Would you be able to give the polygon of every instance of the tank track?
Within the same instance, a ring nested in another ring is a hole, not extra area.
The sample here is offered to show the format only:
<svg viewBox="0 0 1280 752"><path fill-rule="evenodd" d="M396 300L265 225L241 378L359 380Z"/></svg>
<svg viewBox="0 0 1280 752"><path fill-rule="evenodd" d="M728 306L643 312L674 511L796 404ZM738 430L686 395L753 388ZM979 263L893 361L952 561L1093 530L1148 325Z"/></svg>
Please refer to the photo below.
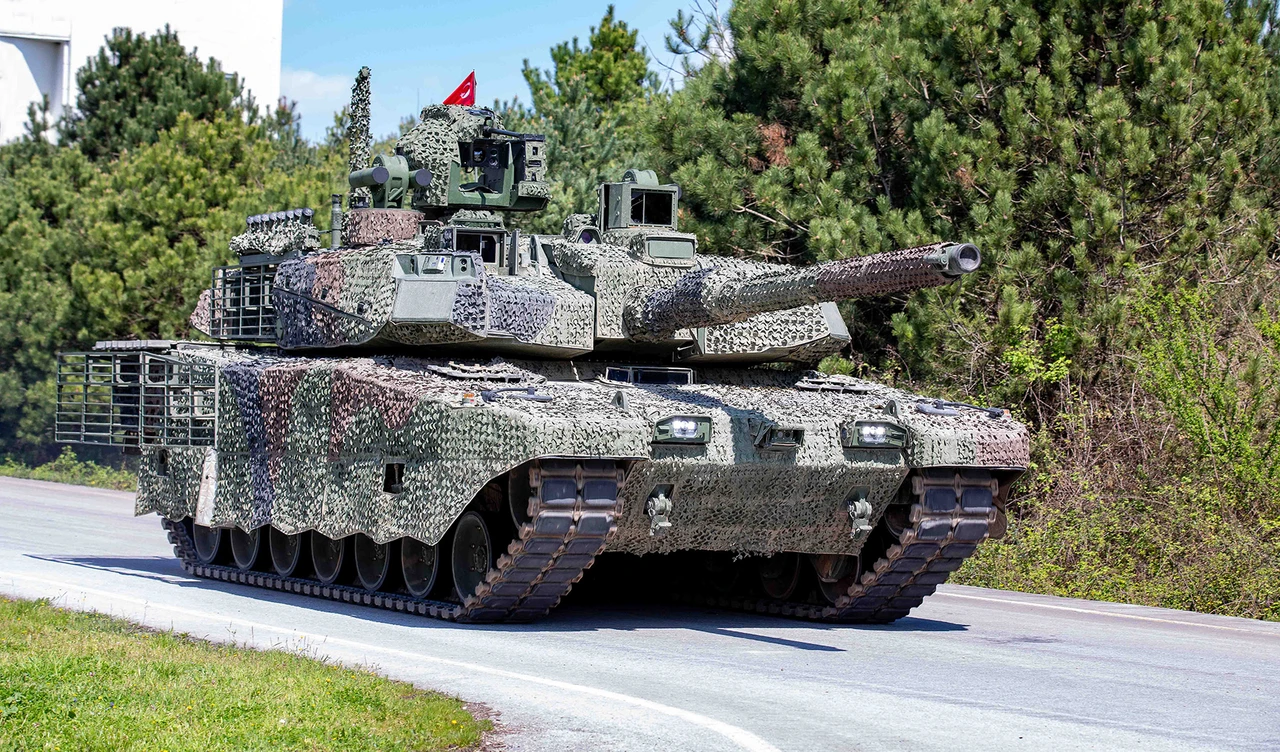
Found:
<svg viewBox="0 0 1280 752"><path fill-rule="evenodd" d="M995 500L999 492L999 483L987 470L926 470L910 479L914 502L910 507L908 524L868 568L862 568L838 583L846 589L834 605L734 596L685 595L681 600L714 607L788 616L818 621L853 623L889 623L905 616L950 576L987 536L998 515ZM875 553L864 548L864 555Z"/></svg>
<svg viewBox="0 0 1280 752"><path fill-rule="evenodd" d="M185 571L194 576L428 616L456 622L523 622L545 616L585 573L615 530L620 508L618 489L625 471L613 460L543 459L530 465L528 520L518 526L517 535L477 589L460 603L415 598L404 593L371 591L349 585L327 585L315 580L279 576L273 572L247 571L231 566L199 563L191 535L190 520L175 521L162 518L162 524Z"/></svg>

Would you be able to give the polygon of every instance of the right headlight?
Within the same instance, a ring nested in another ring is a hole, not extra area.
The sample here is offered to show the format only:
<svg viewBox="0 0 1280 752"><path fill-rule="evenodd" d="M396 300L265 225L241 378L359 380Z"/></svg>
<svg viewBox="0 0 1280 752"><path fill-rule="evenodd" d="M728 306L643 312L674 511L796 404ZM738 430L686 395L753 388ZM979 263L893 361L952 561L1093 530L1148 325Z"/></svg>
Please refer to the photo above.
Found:
<svg viewBox="0 0 1280 752"><path fill-rule="evenodd" d="M655 426L653 443L664 443L705 444L709 442L711 433L711 418L707 416L671 416L658 421Z"/></svg>
<svg viewBox="0 0 1280 752"><path fill-rule="evenodd" d="M846 447L880 448L884 447L903 448L908 444L909 435L906 429L894 423L885 421L854 421L841 427L841 444Z"/></svg>

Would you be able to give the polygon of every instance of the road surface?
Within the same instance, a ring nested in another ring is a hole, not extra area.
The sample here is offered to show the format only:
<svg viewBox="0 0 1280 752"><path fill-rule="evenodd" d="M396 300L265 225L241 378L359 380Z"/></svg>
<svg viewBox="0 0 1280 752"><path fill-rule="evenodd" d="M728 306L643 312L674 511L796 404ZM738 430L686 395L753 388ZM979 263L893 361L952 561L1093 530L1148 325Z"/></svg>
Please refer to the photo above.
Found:
<svg viewBox="0 0 1280 752"><path fill-rule="evenodd" d="M516 626L462 626L386 611L191 578L179 568L156 517L133 518L131 494L0 477L0 594L51 599L58 605L106 612L159 628L267 648L285 648L374 668L392 677L486 704L496 711L508 750L755 750L1095 750L1280 749L1280 624L946 585L908 619L878 627L829 626L707 609L637 604L590 608L568 604L542 623Z"/></svg>

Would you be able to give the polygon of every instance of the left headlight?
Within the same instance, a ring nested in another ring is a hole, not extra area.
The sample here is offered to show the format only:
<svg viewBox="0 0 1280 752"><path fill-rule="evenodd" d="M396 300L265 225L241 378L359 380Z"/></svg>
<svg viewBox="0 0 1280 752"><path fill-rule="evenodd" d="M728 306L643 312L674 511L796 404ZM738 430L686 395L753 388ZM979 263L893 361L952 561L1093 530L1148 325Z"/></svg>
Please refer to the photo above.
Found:
<svg viewBox="0 0 1280 752"><path fill-rule="evenodd" d="M886 447L903 448L907 445L909 436L906 429L894 423L881 421L855 421L850 424L845 424L841 431L841 444L846 447L856 447L875 448Z"/></svg>
<svg viewBox="0 0 1280 752"><path fill-rule="evenodd" d="M711 435L711 418L706 416L672 416L658 421L655 426L653 443L670 443L703 444L708 443Z"/></svg>

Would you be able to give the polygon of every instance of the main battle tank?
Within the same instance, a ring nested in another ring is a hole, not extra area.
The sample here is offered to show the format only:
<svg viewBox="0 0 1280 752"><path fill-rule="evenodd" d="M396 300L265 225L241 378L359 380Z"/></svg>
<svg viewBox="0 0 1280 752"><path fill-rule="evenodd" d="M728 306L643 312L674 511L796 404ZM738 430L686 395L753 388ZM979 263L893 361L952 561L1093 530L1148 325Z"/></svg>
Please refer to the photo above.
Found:
<svg viewBox="0 0 1280 752"><path fill-rule="evenodd" d="M598 561L601 589L636 586L693 601L820 620L884 623L907 614L987 538L1003 535L1008 488L1028 465L1028 431L1004 411L950 402L810 368L851 340L835 303L951 283L980 266L977 247L947 242L799 268L701 254L695 236L678 231L679 189L640 169L600 187L595 213L569 216L558 236L526 234L506 226L503 214L544 210L549 198L544 137L505 130L492 110L429 105L391 153L369 160L367 68L353 88L349 200L335 195L329 230L321 232L309 207L253 216L231 244L240 262L215 269L191 321L210 340L110 342L60 357L58 440L122 445L140 453L137 514L159 513L185 569L198 576L464 621L526 620L546 615Z"/></svg>

